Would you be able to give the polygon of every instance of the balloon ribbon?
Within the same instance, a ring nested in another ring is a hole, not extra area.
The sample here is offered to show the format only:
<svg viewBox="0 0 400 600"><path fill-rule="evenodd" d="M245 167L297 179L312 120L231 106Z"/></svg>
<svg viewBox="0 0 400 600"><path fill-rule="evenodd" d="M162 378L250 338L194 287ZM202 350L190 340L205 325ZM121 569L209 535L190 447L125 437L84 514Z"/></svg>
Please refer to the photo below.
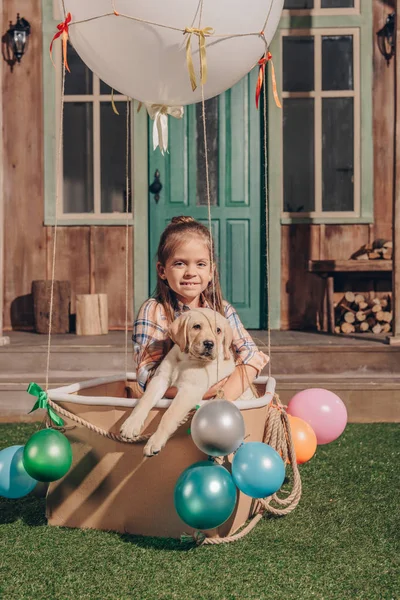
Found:
<svg viewBox="0 0 400 600"><path fill-rule="evenodd" d="M272 59L272 54L268 51L258 62L259 67L259 71L256 88L256 93L255 97L256 107L258 110L260 96L264 80L265 74L265 69L267 62L271 61L271 73L273 92L275 102L278 108L282 108L279 98L277 90L275 71Z"/></svg>
<svg viewBox="0 0 400 600"><path fill-rule="evenodd" d="M185 28L184 35L188 34L186 45L186 57L192 89L194 92L197 87L196 75L195 74L193 62L191 46L191 39L193 34L198 36L199 40L200 66L200 73L201 83L205 84L207 80L207 70L206 49L205 38L214 34L214 29L211 27L206 27L202 29L192 28Z"/></svg>
<svg viewBox="0 0 400 600"><path fill-rule="evenodd" d="M38 384L31 382L27 388L27 392L37 397L37 401L32 409L28 414L40 408L46 409L50 418L56 425L60 427L64 425L64 422L48 404L48 398L47 394Z"/></svg>
<svg viewBox="0 0 400 600"><path fill-rule="evenodd" d="M70 72L67 59L67 43L69 36L69 24L72 18L70 13L68 13L64 21L57 25L58 32L54 36L51 42L50 47L50 57L53 64L55 66L52 56L52 49L54 41L61 36L62 42L63 59L64 65L67 71Z"/></svg>

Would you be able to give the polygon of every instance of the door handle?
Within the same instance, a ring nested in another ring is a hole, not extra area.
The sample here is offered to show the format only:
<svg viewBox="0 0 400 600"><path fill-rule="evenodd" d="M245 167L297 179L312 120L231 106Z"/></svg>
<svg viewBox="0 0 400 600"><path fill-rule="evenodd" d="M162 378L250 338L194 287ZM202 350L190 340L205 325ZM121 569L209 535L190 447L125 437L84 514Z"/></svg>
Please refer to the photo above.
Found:
<svg viewBox="0 0 400 600"><path fill-rule="evenodd" d="M156 169L154 176L154 180L152 184L149 187L149 191L154 195L154 199L157 204L160 198L160 193L162 189L162 184L160 180L160 173L158 169Z"/></svg>

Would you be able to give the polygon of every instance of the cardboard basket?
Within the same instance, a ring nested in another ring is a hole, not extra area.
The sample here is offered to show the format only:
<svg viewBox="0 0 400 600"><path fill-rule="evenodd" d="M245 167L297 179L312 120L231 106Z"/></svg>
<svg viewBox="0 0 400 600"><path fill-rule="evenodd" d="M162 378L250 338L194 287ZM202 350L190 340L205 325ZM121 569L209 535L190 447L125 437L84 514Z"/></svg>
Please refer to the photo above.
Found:
<svg viewBox="0 0 400 600"><path fill-rule="evenodd" d="M130 444L112 441L63 416L66 428L65 433L73 448L73 464L66 476L50 485L47 497L47 516L49 525L108 530L147 536L179 538L183 532L193 532L179 517L174 507L174 490L177 479L184 469L196 462L205 459L205 455L194 444L188 432L190 425L189 420L179 428L158 456L147 458L143 456L144 443ZM47 393L51 400L72 413L109 432L119 434L120 427L138 401L130 396L135 383L135 374L128 374L91 380L51 390ZM254 383L262 397L249 401L236 401L245 421L246 441L262 441L268 406L273 397L275 389L275 379L260 376ZM239 492L237 506L229 520L217 529L205 532L209 536L227 536L239 529L254 512L257 502ZM145 423L144 433L153 432L171 401L163 398L152 411ZM228 469L232 455L226 461Z"/></svg>

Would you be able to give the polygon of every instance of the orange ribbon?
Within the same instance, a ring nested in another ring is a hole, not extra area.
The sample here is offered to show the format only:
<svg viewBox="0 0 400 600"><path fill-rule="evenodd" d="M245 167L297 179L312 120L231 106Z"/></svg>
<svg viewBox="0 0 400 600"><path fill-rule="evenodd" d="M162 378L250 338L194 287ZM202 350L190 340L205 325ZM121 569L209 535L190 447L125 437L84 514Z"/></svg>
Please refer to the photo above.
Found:
<svg viewBox="0 0 400 600"><path fill-rule="evenodd" d="M61 23L57 25L58 32L54 36L50 45L50 55L53 65L55 66L52 56L52 49L54 41L61 36L62 40L62 44L63 58L64 65L68 72L70 72L67 60L67 43L69 35L69 31L68 27L70 22L72 18L70 13L68 13L65 20Z"/></svg>
<svg viewBox="0 0 400 600"><path fill-rule="evenodd" d="M259 71L256 88L256 93L255 97L256 107L258 110L260 96L264 80L265 74L265 70L267 62L271 61L271 73L273 93L275 101L277 107L282 108L279 98L277 90L275 71L272 59L272 55L268 50L267 54L258 61Z"/></svg>

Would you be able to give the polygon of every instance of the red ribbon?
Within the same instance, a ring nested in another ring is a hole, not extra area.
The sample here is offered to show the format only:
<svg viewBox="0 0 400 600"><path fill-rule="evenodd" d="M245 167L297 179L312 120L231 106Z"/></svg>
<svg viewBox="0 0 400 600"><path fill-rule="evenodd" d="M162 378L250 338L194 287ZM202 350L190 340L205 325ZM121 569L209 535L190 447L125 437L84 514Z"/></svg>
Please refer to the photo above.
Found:
<svg viewBox="0 0 400 600"><path fill-rule="evenodd" d="M50 56L54 66L54 62L52 58L52 49L54 41L61 36L62 40L63 58L64 65L66 69L70 72L67 60L67 43L69 35L69 24L72 20L71 13L68 13L65 20L61 23L57 25L58 32L54 36L50 45Z"/></svg>
<svg viewBox="0 0 400 600"><path fill-rule="evenodd" d="M262 88L264 81L266 64L271 60L271 72L273 92L274 97L276 105L281 109L281 104L278 96L275 72L272 60L272 55L268 50L267 54L258 61L259 71L256 88L256 93L255 98L256 106L257 110L259 106L259 100Z"/></svg>

